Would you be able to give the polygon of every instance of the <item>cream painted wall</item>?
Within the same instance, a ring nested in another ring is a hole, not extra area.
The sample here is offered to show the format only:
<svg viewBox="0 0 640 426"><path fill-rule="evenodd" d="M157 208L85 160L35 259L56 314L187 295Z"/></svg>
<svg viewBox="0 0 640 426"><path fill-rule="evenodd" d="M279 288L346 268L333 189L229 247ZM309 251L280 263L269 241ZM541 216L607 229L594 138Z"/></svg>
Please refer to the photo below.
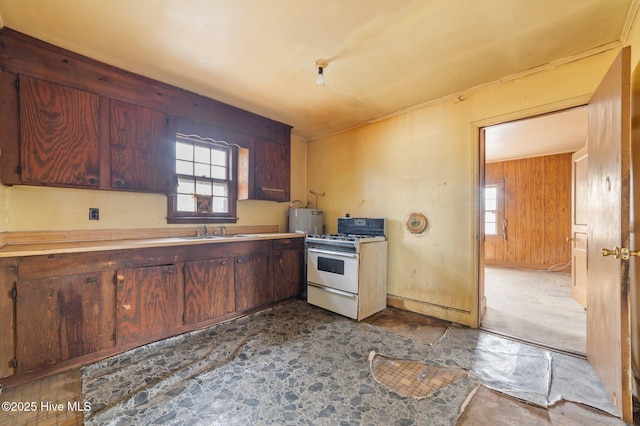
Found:
<svg viewBox="0 0 640 426"><path fill-rule="evenodd" d="M167 201L164 195L109 191L23 186L17 185L12 187L0 186L0 218L0 232L66 230L151 228L159 228L177 225L167 225L166 220ZM288 203L282 203L248 200L238 202L237 209L239 219L236 225L278 225L280 231L287 231L287 213ZM304 197L306 185L306 145L303 139L292 137L291 150L291 189L292 199ZM88 210L92 206L100 209L100 221L88 221Z"/></svg>
<svg viewBox="0 0 640 426"><path fill-rule="evenodd" d="M8 203L8 187L0 184L0 234L6 232L7 228L7 223L8 217L7 213Z"/></svg>
<svg viewBox="0 0 640 426"><path fill-rule="evenodd" d="M461 99L454 97L340 134L308 142L308 186L326 194L321 201L328 232L336 232L336 218L346 213L356 216L388 218L388 294L403 303L406 309L477 327L478 244L476 237L478 230L477 190L479 170L478 127L586 103L618 51L590 57L528 76L485 87L467 94ZM410 234L405 227L408 216L414 212L422 213L429 219L429 228L423 235Z"/></svg>
<svg viewBox="0 0 640 426"><path fill-rule="evenodd" d="M296 136L292 136L291 151L291 200L299 200L305 205L307 201L307 152L306 139L301 138Z"/></svg>

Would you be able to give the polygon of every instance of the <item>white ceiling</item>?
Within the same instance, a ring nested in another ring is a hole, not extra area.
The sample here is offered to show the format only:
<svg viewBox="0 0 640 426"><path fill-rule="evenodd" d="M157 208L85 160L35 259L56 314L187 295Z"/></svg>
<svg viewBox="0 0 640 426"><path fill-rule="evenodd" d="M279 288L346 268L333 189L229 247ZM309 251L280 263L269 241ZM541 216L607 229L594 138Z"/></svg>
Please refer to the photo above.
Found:
<svg viewBox="0 0 640 426"><path fill-rule="evenodd" d="M350 128L448 95L457 94L492 81L617 46L624 42L639 0L321 0L0 0L0 24L15 30L130 71L192 91L293 126L293 133L308 140ZM316 59L328 59L330 65L325 69L326 86L316 85Z"/></svg>
<svg viewBox="0 0 640 426"><path fill-rule="evenodd" d="M485 162L492 162L547 155L574 152L583 147L587 143L588 123L588 108L585 106L554 113L488 127L485 132Z"/></svg>

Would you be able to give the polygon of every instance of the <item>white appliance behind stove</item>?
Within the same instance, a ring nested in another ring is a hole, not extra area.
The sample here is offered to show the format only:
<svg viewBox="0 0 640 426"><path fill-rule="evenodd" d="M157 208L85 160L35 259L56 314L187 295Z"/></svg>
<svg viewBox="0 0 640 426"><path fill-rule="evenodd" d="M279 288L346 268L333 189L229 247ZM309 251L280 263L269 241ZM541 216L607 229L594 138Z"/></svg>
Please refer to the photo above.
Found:
<svg viewBox="0 0 640 426"><path fill-rule="evenodd" d="M318 209L302 208L289 208L288 212L289 232L294 233L303 233L309 235L323 234L323 211Z"/></svg>
<svg viewBox="0 0 640 426"><path fill-rule="evenodd" d="M368 317L386 308L387 262L386 219L350 218L339 218L338 223L338 235L319 235L307 237L307 301L311 304L359 321Z"/></svg>

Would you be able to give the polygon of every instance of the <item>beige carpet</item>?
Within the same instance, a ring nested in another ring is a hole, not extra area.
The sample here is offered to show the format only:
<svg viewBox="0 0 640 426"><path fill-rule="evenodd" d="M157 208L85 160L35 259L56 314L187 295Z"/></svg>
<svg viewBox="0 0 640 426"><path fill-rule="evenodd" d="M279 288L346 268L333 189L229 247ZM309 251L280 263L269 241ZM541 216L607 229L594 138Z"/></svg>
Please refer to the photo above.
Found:
<svg viewBox="0 0 640 426"><path fill-rule="evenodd" d="M513 268L485 267L485 292L487 308L481 324L483 328L492 331L534 342L553 348L582 354L586 353L586 310L571 297L571 278L569 274L556 272L534 271Z"/></svg>

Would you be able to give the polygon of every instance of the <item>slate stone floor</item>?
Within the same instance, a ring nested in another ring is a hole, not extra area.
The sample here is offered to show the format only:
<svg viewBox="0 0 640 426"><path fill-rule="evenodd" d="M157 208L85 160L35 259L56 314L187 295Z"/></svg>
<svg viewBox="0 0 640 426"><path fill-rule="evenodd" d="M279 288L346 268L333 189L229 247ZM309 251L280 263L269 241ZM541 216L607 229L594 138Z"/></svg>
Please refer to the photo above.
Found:
<svg viewBox="0 0 640 426"><path fill-rule="evenodd" d="M591 367L587 361L553 353L460 326L451 325L442 338L432 345L426 345L366 323L353 321L301 302L297 301L206 329L147 345L85 367L82 371L83 401L91 403L91 412L85 412L84 422L88 425L175 424L185 425L456 425L462 405L475 388L484 385L523 399L532 396L534 404L549 405L562 399L583 403L607 412L615 413ZM434 365L459 367L468 370L469 374L423 399L399 396L373 379L367 357L371 351L390 357L420 361Z"/></svg>

